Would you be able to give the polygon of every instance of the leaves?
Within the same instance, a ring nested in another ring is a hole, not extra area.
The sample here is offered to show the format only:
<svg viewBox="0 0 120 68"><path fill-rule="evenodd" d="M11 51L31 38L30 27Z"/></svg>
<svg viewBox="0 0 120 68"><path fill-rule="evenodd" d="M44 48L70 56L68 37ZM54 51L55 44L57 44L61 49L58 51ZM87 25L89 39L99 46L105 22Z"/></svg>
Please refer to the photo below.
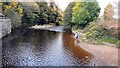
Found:
<svg viewBox="0 0 120 68"><path fill-rule="evenodd" d="M74 6L75 5L74 2L71 2L68 6L64 12L64 18L63 19L64 25L70 25L71 23L71 19L72 21L71 17L72 19L72 9Z"/></svg>
<svg viewBox="0 0 120 68"><path fill-rule="evenodd" d="M73 7L73 11L72 16L73 14L72 19L72 23L76 24L79 28L81 26L84 27L88 24L90 24L88 23L96 19L99 15L100 11L100 7L99 7L97 2L79 2L75 3L75 6Z"/></svg>
<svg viewBox="0 0 120 68"><path fill-rule="evenodd" d="M21 18L22 14L23 16L23 11L21 5L17 2L3 2L2 6L3 12L4 15L10 18L12 22L11 21L12 28L17 28L21 23L20 24Z"/></svg>

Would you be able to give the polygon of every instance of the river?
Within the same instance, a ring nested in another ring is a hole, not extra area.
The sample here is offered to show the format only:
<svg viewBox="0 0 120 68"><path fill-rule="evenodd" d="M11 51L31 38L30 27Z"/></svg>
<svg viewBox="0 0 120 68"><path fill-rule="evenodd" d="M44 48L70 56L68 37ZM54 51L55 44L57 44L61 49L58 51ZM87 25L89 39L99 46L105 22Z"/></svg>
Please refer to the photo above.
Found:
<svg viewBox="0 0 120 68"><path fill-rule="evenodd" d="M70 33L66 32L60 32L45 30L34 29L30 29L24 30L20 29L16 30L12 30L12 33L2 39L2 62L3 66L87 66L94 65L94 62L90 60L93 58L93 55L90 53L81 48L80 46L75 43L76 41Z"/></svg>

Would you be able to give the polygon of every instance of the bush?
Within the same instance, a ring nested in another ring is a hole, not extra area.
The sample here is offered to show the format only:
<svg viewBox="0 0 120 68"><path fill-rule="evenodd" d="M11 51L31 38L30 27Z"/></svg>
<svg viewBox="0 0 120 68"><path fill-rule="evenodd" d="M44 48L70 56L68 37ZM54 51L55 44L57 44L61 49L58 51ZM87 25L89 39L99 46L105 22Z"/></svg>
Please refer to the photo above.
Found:
<svg viewBox="0 0 120 68"><path fill-rule="evenodd" d="M85 28L85 33L87 38L101 38L103 36L108 34L108 32L105 28L101 28L103 27L97 23L90 23L90 25L87 25L89 26Z"/></svg>
<svg viewBox="0 0 120 68"><path fill-rule="evenodd" d="M105 28L105 24L104 26L98 23L94 22L90 23L84 30L84 34L85 33L87 39L90 40L92 41L90 42L94 42L101 43L106 42L118 45L120 45L120 42L116 36L112 35L111 31L108 30L106 26ZM117 47L118 47L118 46L117 45Z"/></svg>

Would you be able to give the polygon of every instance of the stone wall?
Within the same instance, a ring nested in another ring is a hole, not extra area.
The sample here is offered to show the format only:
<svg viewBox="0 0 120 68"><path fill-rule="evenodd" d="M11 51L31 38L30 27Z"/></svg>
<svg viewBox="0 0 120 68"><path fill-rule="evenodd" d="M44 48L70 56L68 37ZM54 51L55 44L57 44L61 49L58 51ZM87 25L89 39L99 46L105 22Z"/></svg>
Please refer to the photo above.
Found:
<svg viewBox="0 0 120 68"><path fill-rule="evenodd" d="M0 38L4 37L5 36L11 32L11 20L10 19L0 18Z"/></svg>

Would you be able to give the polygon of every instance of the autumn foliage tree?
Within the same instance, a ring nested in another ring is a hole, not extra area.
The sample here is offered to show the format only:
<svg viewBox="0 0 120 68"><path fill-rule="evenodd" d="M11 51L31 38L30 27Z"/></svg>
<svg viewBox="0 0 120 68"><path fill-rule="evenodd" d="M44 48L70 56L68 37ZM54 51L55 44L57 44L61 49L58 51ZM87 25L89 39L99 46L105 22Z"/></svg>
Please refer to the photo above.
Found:
<svg viewBox="0 0 120 68"><path fill-rule="evenodd" d="M105 20L109 20L112 19L112 18L114 14L114 10L113 6L109 3L105 9L104 11L104 15L103 16Z"/></svg>
<svg viewBox="0 0 120 68"><path fill-rule="evenodd" d="M11 21L12 28L16 28L20 26L21 24L21 18L23 15L23 11L21 6L19 2L3 2L2 6L3 14L11 19L12 23Z"/></svg>

